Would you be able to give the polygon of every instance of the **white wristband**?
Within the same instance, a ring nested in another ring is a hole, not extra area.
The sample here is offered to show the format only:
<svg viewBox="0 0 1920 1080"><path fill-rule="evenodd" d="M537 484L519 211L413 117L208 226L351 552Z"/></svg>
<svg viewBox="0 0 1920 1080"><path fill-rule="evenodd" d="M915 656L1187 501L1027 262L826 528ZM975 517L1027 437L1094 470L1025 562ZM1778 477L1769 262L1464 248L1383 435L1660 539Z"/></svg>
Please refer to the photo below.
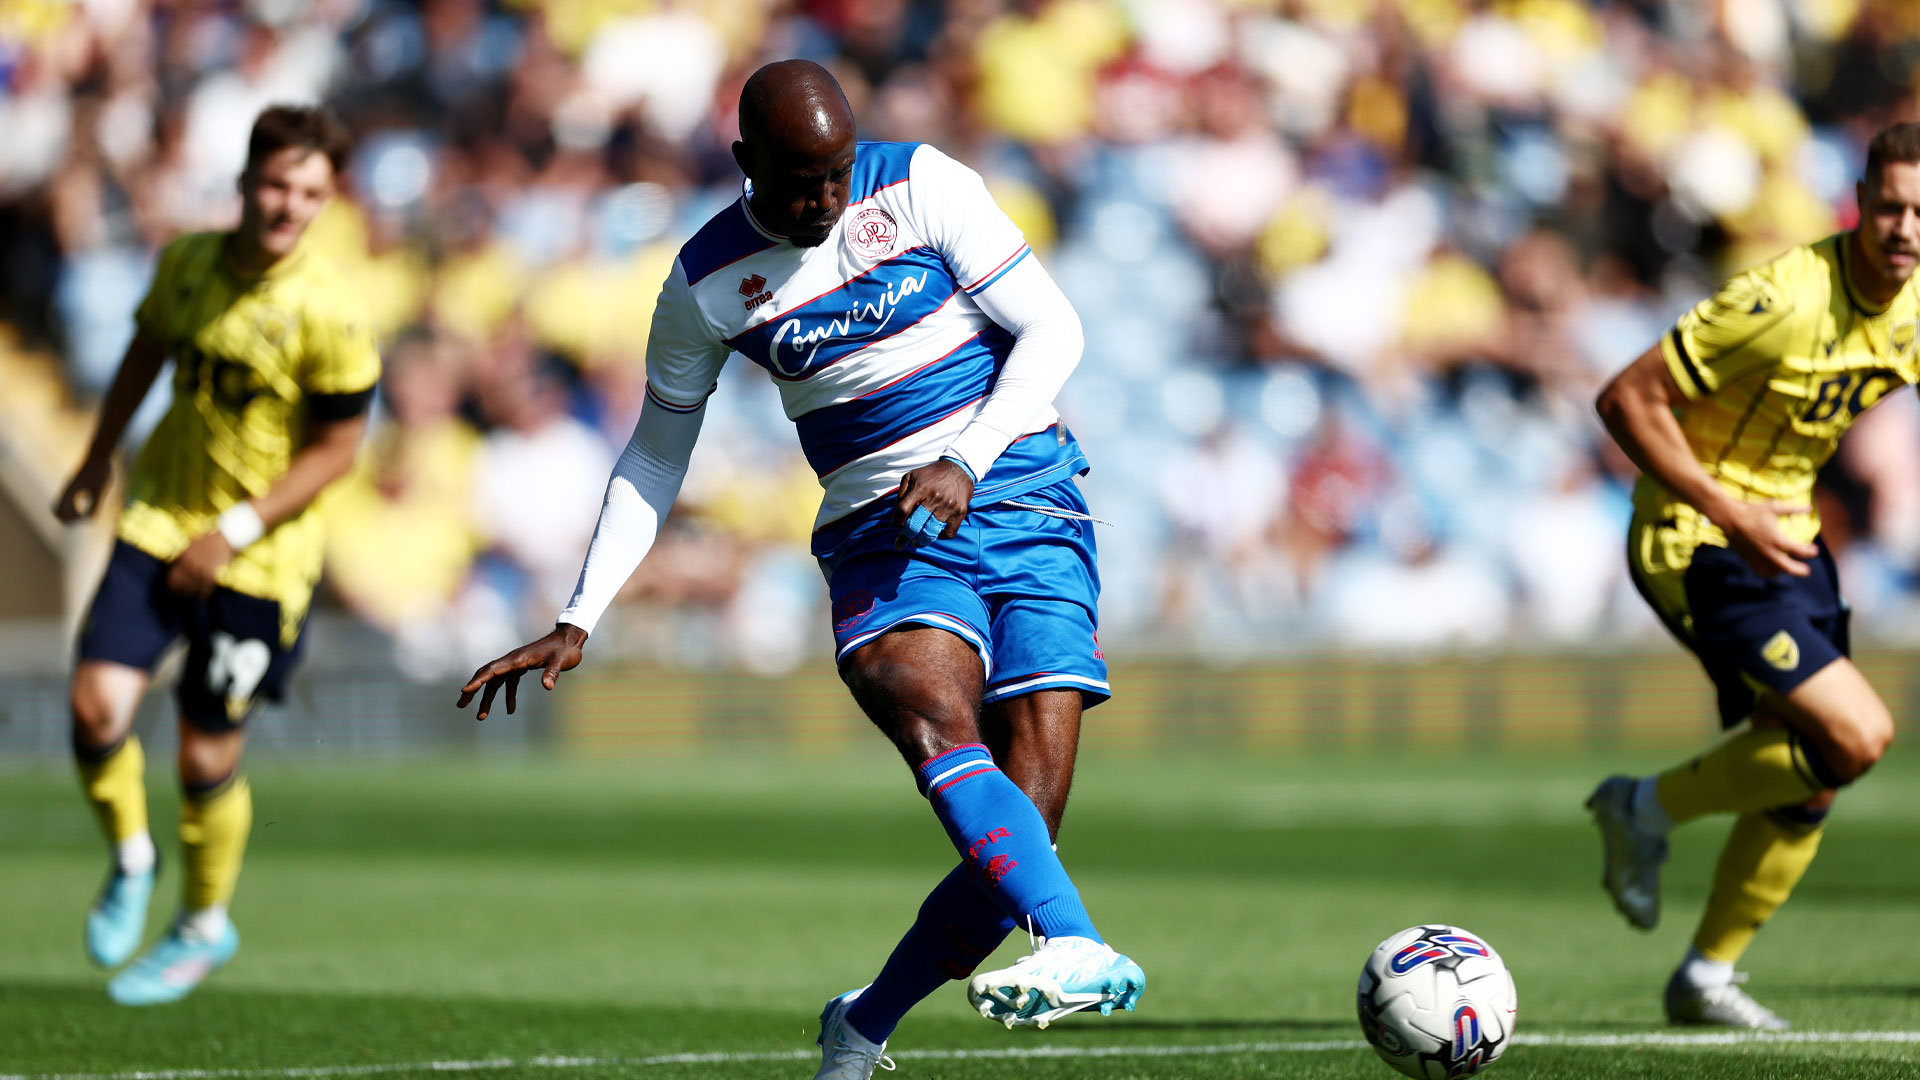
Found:
<svg viewBox="0 0 1920 1080"><path fill-rule="evenodd" d="M265 534L265 525L257 510L250 501L242 501L222 513L217 520L216 527L235 552L241 551L260 539Z"/></svg>

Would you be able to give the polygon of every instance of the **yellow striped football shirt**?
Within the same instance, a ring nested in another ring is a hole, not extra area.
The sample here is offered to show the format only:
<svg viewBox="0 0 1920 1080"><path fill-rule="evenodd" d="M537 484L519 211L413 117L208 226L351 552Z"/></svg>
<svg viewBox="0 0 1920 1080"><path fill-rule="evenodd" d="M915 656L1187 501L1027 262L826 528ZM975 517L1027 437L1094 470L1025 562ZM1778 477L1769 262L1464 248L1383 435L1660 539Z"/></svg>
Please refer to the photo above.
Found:
<svg viewBox="0 0 1920 1080"><path fill-rule="evenodd" d="M318 253L302 247L260 275L243 275L226 256L227 233L201 233L178 238L163 249L152 285L136 314L137 333L164 346L174 365L172 404L131 467L128 500L117 525L119 538L161 560L174 560L193 539L214 529L218 514L242 500L262 495L287 469L304 442L309 419L361 407L380 374L380 363L373 333L356 312L357 301L345 279ZM221 586L280 603L286 644L296 638L322 567L322 524L311 504L236 556L220 573Z"/></svg>
<svg viewBox="0 0 1920 1080"><path fill-rule="evenodd" d="M1815 476L1855 418L1887 393L1920 380L1915 358L1920 309L1911 283L1887 305L1871 305L1855 292L1844 257L1853 236L1845 232L1792 250L1767 263L1729 279L1717 292L1686 313L1660 343L1666 364L1687 399L1674 412L1698 462L1732 495L1750 501L1776 500L1810 507ZM1668 526L1682 543L1726 546L1725 534L1658 482L1643 474L1633 493L1637 519ZM1820 531L1817 513L1782 518L1782 528L1797 540L1810 541Z"/></svg>

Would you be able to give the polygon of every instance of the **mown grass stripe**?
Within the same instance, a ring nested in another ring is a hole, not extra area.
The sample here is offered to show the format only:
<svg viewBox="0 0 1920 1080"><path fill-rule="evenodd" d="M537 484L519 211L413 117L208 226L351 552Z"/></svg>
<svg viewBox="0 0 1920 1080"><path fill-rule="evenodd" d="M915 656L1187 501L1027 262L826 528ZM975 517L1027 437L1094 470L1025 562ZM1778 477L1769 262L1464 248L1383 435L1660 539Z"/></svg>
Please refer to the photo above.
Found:
<svg viewBox="0 0 1920 1080"><path fill-rule="evenodd" d="M190 1068L97 1073L0 1074L0 1080L255 1080L368 1076L412 1072L483 1072L507 1070L629 1068L676 1065L763 1063L812 1060L817 1050L681 1053L629 1057L547 1056L325 1066L206 1069ZM1075 1059L1204 1056L1328 1052L1366 1049L1367 1043L1358 1039L1291 1042L1241 1042L1228 1044L1075 1046L908 1050L889 1055L901 1060ZM1514 1039L1516 1045L1576 1048L1705 1048L1750 1044L1801 1044L1920 1043L1920 1031L1760 1032L1655 1032L1628 1034L1520 1034Z"/></svg>

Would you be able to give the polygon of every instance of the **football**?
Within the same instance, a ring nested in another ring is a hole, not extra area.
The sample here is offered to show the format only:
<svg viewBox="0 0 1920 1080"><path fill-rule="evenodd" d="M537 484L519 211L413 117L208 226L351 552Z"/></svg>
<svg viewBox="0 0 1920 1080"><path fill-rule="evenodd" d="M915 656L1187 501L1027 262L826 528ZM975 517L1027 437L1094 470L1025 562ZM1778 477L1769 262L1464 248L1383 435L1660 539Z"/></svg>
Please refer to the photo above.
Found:
<svg viewBox="0 0 1920 1080"><path fill-rule="evenodd" d="M1360 974L1357 1002L1359 1019L1365 1038L1384 1061L1402 1073L1425 1080L1440 1080L1474 1074L1496 1060L1512 1041L1518 1000L1512 977L1498 953L1480 936L1450 925L1420 925L1395 933L1372 951Z"/></svg>

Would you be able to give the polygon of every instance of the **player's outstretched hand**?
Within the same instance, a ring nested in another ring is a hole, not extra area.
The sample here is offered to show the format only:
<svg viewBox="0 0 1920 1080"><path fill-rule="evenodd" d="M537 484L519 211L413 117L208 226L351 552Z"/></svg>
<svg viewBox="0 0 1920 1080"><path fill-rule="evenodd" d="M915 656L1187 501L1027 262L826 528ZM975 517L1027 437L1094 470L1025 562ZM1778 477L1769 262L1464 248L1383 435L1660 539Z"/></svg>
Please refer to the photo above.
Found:
<svg viewBox="0 0 1920 1080"><path fill-rule="evenodd" d="M102 494L111 476L111 462L107 460L96 461L90 458L76 472L54 506L54 514L63 523L72 523L92 516L98 506Z"/></svg>
<svg viewBox="0 0 1920 1080"><path fill-rule="evenodd" d="M541 639L523 646L479 668L462 688L456 707L465 708L479 690L481 696L475 719L483 721L489 716L496 693L504 686L506 710L511 715L517 704L517 685L523 673L535 669L543 669L541 681L546 690L553 690L561 673L577 666L582 661L582 651L589 634L579 627L562 623Z"/></svg>
<svg viewBox="0 0 1920 1080"><path fill-rule="evenodd" d="M960 525L967 515L975 484L965 467L952 460L943 458L906 474L902 479L899 496L893 514L893 526L904 531L916 509L924 508L946 525L939 535L939 539L949 539L957 535ZM904 534L899 546L906 546Z"/></svg>
<svg viewBox="0 0 1920 1080"><path fill-rule="evenodd" d="M1770 577L1783 573L1797 577L1809 576L1811 569L1806 561L1817 557L1818 549L1814 544L1795 541L1782 530L1779 523L1779 517L1811 512L1808 506L1769 501L1760 503L1736 502L1719 514L1716 521L1728 538L1729 545L1763 575Z"/></svg>

